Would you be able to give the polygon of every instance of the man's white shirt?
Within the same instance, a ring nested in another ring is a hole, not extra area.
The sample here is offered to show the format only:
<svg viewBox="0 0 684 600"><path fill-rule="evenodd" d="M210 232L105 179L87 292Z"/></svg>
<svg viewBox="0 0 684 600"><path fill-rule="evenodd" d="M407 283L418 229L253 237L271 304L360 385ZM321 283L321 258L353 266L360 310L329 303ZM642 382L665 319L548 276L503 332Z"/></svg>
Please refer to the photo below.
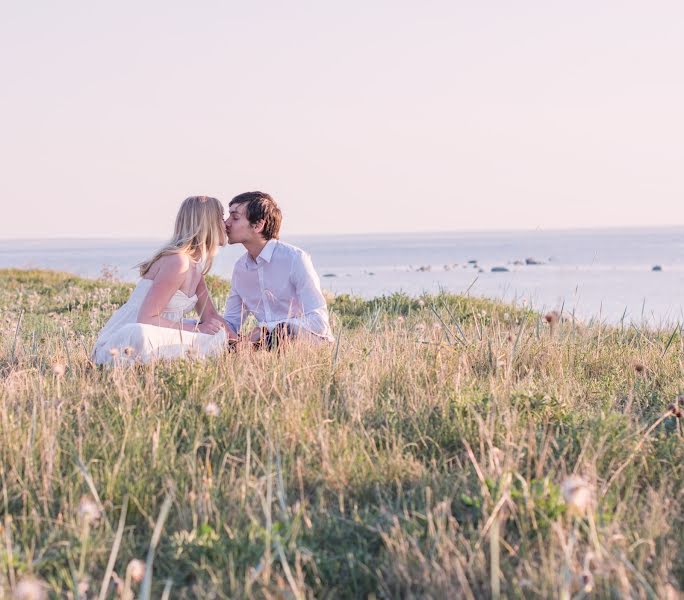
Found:
<svg viewBox="0 0 684 600"><path fill-rule="evenodd" d="M261 327L266 326L270 332L278 323L288 323L298 335L303 330L325 340L333 341L326 302L321 291L320 280L307 253L297 247L272 239L267 242L255 261L247 251L235 264L231 281L231 291L225 306L224 318L235 331L239 332L247 314L253 314Z"/></svg>

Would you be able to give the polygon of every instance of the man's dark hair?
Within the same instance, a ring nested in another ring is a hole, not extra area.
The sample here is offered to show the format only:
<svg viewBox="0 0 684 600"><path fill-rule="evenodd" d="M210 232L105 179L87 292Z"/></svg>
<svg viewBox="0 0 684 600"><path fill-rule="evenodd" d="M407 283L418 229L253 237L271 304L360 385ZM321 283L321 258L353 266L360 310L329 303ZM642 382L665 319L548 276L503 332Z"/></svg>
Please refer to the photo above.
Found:
<svg viewBox="0 0 684 600"><path fill-rule="evenodd" d="M261 220L265 222L261 233L266 240L274 239L278 239L282 218L282 214L278 206L273 198L269 194L257 191L243 193L235 197L230 201L229 206L237 204L246 204L246 215L250 223L254 224Z"/></svg>

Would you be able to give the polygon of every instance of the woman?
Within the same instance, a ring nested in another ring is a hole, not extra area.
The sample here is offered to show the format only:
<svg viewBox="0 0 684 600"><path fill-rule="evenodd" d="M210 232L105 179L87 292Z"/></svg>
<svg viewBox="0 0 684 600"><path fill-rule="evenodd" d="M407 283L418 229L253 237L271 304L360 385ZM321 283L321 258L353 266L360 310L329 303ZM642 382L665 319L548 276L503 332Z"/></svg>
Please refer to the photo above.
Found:
<svg viewBox="0 0 684 600"><path fill-rule="evenodd" d="M133 362L147 362L156 358L171 359L188 355L203 357L220 353L229 339L234 339L235 335L228 330L211 301L204 278L211 268L214 257L227 240L222 206L217 199L205 196L188 197L182 204L176 219L173 238L150 259L139 265L141 278L127 302L115 312L100 333L93 349L93 359L96 364L115 364ZM200 317L198 324L184 319L184 315L194 309Z"/></svg>

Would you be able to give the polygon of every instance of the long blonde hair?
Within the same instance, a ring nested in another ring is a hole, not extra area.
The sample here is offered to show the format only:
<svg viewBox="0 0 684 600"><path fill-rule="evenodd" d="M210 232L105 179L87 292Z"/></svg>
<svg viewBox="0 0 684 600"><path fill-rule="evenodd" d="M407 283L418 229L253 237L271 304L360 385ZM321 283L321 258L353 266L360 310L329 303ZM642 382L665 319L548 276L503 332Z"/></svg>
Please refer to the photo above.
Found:
<svg viewBox="0 0 684 600"><path fill-rule="evenodd" d="M175 254L185 254L196 260L199 258L203 266L202 272L205 276L211 269L213 258L224 234L223 208L221 204L216 198L205 196L193 196L185 199L182 203L176 218L173 237L170 241L154 254L152 258L138 265L141 277L145 275L156 261L163 256Z"/></svg>

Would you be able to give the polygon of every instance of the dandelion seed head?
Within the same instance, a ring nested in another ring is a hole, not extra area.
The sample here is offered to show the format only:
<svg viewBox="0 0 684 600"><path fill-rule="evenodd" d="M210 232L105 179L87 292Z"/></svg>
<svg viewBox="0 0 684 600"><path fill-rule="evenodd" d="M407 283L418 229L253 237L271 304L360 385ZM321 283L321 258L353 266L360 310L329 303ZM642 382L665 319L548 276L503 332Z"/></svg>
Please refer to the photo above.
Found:
<svg viewBox="0 0 684 600"><path fill-rule="evenodd" d="M214 402L208 402L204 407L204 411L207 416L212 417L218 417L220 413L220 407Z"/></svg>
<svg viewBox="0 0 684 600"><path fill-rule="evenodd" d="M142 581L145 575L146 567L145 563L139 559L132 559L128 564L127 569L127 573L132 581L139 583Z"/></svg>
<svg viewBox="0 0 684 600"><path fill-rule="evenodd" d="M48 596L46 586L44 582L36 578L28 577L19 581L14 590L13 596L13 600L47 600Z"/></svg>
<svg viewBox="0 0 684 600"><path fill-rule="evenodd" d="M89 524L97 522L101 516L101 512L96 502L88 495L85 495L80 498L78 509L78 514L81 520Z"/></svg>
<svg viewBox="0 0 684 600"><path fill-rule="evenodd" d="M560 486L561 492L568 507L569 514L579 516L584 516L590 506L592 499L592 489L590 485L584 478L572 475L565 479Z"/></svg>

